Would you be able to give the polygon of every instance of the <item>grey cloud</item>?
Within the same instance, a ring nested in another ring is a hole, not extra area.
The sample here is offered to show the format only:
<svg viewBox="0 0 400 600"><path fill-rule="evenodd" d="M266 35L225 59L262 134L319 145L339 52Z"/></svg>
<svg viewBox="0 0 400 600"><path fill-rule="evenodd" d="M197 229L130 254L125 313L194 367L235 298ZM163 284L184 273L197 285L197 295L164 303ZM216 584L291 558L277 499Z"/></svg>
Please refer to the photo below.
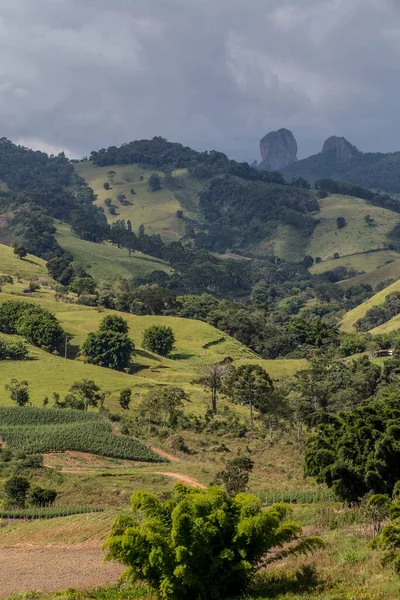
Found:
<svg viewBox="0 0 400 600"><path fill-rule="evenodd" d="M65 148L74 155L88 154L89 150L158 134L200 149L217 148L236 158L250 160L258 157L258 140L269 130L284 126L294 131L303 155L318 151L327 135L344 135L363 150L400 150L400 128L397 117L397 99L399 91L400 7L395 0L114 0L0 0L0 134L25 143L52 149Z"/></svg>

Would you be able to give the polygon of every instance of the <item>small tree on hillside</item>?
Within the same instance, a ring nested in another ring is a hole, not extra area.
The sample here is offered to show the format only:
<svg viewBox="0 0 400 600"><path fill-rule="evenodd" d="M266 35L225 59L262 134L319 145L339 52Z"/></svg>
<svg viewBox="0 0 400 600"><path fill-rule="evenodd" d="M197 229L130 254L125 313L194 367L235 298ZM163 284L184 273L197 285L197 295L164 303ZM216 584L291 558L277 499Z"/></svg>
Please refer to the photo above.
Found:
<svg viewBox="0 0 400 600"><path fill-rule="evenodd" d="M100 387L96 385L93 380L83 379L74 383L71 387L68 394L65 399L65 407L86 410L90 407L97 408L102 396Z"/></svg>
<svg viewBox="0 0 400 600"><path fill-rule="evenodd" d="M104 317L101 321L99 327L99 331L111 331L123 334L127 334L129 330L128 322L119 315L113 315L111 314Z"/></svg>
<svg viewBox="0 0 400 600"><path fill-rule="evenodd" d="M7 504L11 506L20 508L24 508L30 485L29 481L25 477L19 476L13 476L6 481L4 485L4 491L6 499Z"/></svg>
<svg viewBox="0 0 400 600"><path fill-rule="evenodd" d="M106 191L110 190L110 186L111 187L109 182L105 182L103 185L103 186Z"/></svg>
<svg viewBox="0 0 400 600"><path fill-rule="evenodd" d="M24 246L22 245L15 245L14 248L14 254L19 257L18 258L22 259L27 256L27 252Z"/></svg>
<svg viewBox="0 0 400 600"><path fill-rule="evenodd" d="M224 393L234 402L240 404L249 405L250 411L250 426L253 427L253 407L261 412L265 412L271 401L274 389L272 380L268 373L259 365L242 365L236 368L233 368L230 374L226 379L224 383Z"/></svg>
<svg viewBox="0 0 400 600"><path fill-rule="evenodd" d="M211 408L215 413L217 410L217 400L218 392L221 391L224 379L228 376L232 369L231 364L212 363L207 364L199 364L196 370L199 376L194 382L202 385L207 390L211 391Z"/></svg>
<svg viewBox="0 0 400 600"><path fill-rule="evenodd" d="M155 325L150 327L145 330L143 336L142 347L161 356L167 357L174 347L175 339L174 334L171 328L167 326L159 326Z"/></svg>
<svg viewBox="0 0 400 600"><path fill-rule="evenodd" d="M143 399L139 407L140 412L145 419L155 424L160 424L164 425L175 426L178 416L182 415L185 403L190 402L190 398L183 389L175 386L167 386L162 388L150 390Z"/></svg>
<svg viewBox="0 0 400 600"><path fill-rule="evenodd" d="M115 177L116 173L114 170L111 170L107 173L110 183L114 184Z"/></svg>
<svg viewBox="0 0 400 600"><path fill-rule="evenodd" d="M5 390L9 391L11 400L15 402L19 406L25 406L29 401L29 393L28 388L29 384L25 380L20 382L16 379L12 379L9 384L5 385Z"/></svg>
<svg viewBox="0 0 400 600"><path fill-rule="evenodd" d="M157 191L161 189L161 180L159 175L154 173L152 174L151 174L148 181L148 185L149 189L153 192Z"/></svg>
<svg viewBox="0 0 400 600"><path fill-rule="evenodd" d="M129 410L129 405L130 407L132 393L131 389L128 388L123 390L120 393L119 402L121 407L125 410Z"/></svg>
<svg viewBox="0 0 400 600"><path fill-rule="evenodd" d="M336 219L337 229L341 229L345 227L347 223L344 217L341 216Z"/></svg>
<svg viewBox="0 0 400 600"><path fill-rule="evenodd" d="M226 467L216 474L213 484L219 485L223 484L229 496L234 496L239 493L246 491L250 474L253 468L254 464L250 457L246 456L238 456L227 462Z"/></svg>
<svg viewBox="0 0 400 600"><path fill-rule="evenodd" d="M90 333L82 346L82 353L86 358L89 363L104 367L121 371L128 368L135 346L133 341L129 338L127 334L119 333L112 331L99 331L94 333Z"/></svg>

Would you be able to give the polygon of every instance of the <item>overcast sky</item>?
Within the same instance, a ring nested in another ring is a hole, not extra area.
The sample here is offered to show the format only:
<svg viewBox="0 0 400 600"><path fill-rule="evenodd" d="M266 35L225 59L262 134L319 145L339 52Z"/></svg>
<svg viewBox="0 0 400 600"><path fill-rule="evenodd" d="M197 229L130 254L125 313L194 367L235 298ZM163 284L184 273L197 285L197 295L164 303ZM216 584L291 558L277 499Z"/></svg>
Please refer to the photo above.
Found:
<svg viewBox="0 0 400 600"><path fill-rule="evenodd" d="M301 157L319 151L325 138L331 135L343 135L362 150L400 151L399 93L400 89L400 0L0 0L0 135L17 142L47 150L64 149L73 156L87 155L90 150L157 135L201 149L219 149L235 158L251 161L259 157L259 140L266 132L282 127L290 128L297 138Z"/></svg>

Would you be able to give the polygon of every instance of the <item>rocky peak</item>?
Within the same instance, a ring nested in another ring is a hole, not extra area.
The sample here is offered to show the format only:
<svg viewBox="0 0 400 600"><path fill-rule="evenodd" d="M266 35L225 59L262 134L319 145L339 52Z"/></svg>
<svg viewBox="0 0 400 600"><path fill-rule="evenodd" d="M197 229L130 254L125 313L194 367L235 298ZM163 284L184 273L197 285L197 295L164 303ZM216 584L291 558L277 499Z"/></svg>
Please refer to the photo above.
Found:
<svg viewBox="0 0 400 600"><path fill-rule="evenodd" d="M332 136L326 140L323 146L322 154L329 154L336 162L341 163L346 163L359 153L356 147L354 146L343 137Z"/></svg>
<svg viewBox="0 0 400 600"><path fill-rule="evenodd" d="M259 166L260 169L271 170L279 170L297 161L297 154L298 148L296 140L292 132L284 128L279 130L268 133L260 142L260 148L262 160Z"/></svg>

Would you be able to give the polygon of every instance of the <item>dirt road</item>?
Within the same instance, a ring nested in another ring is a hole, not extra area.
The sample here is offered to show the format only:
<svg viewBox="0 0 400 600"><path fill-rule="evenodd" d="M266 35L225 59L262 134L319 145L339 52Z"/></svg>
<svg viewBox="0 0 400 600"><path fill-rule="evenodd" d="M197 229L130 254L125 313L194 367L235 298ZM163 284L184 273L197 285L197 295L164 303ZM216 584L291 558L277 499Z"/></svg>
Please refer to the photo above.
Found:
<svg viewBox="0 0 400 600"><path fill-rule="evenodd" d="M30 590L38 590L46 592L51 592L68 588L82 589L112 584L116 582L123 569L120 565L113 563L103 563L104 555L100 548L76 544L67 546L8 546L0 547L0 598L3 599L15 593Z"/></svg>

